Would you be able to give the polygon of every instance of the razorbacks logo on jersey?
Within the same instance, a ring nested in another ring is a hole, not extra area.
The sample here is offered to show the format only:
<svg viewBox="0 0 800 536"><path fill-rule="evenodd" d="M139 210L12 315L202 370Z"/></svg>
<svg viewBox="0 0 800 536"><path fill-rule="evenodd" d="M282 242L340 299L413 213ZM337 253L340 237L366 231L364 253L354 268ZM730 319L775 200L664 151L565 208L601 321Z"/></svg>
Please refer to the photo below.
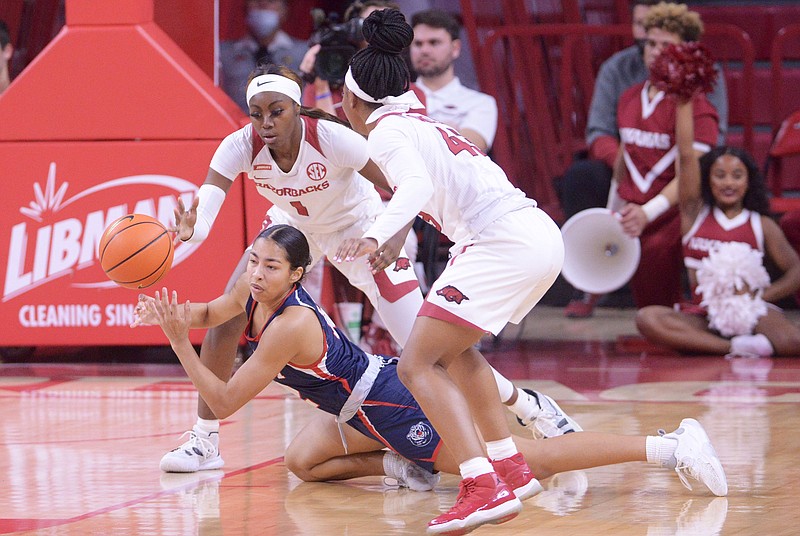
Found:
<svg viewBox="0 0 800 536"><path fill-rule="evenodd" d="M433 429L426 423L421 421L416 424L411 426L406 437L415 447L423 447L429 444L433 435Z"/></svg>
<svg viewBox="0 0 800 536"><path fill-rule="evenodd" d="M402 270L406 270L410 268L411 264L410 263L410 259L401 257L395 261L395 266L393 270L395 272Z"/></svg>
<svg viewBox="0 0 800 536"><path fill-rule="evenodd" d="M452 285L448 285L438 290L437 290L436 294L445 298L446 301L450 302L454 302L457 304L461 304L465 300L469 300L469 298L465 295L458 289Z"/></svg>
<svg viewBox="0 0 800 536"><path fill-rule="evenodd" d="M307 175L311 180L316 181L320 181L324 179L327 174L327 169L325 165L319 162L313 162L307 166L306 171Z"/></svg>

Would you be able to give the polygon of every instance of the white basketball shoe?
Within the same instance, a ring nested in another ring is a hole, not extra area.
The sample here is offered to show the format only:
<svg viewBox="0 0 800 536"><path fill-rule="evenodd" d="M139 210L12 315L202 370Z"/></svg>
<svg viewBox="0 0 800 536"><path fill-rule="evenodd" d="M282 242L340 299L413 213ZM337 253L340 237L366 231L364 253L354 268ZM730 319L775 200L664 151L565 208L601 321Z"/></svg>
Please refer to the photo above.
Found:
<svg viewBox="0 0 800 536"><path fill-rule="evenodd" d="M160 462L160 470L167 472L189 473L203 470L218 469L224 466L224 462L219 453L219 432L213 432L206 434L194 428L184 433L181 437L189 435L188 440L163 456Z"/></svg>
<svg viewBox="0 0 800 536"><path fill-rule="evenodd" d="M675 469L684 486L691 491L692 487L687 477L697 480L706 486L714 495L723 496L727 495L728 489L726 477L723 467L703 427L694 419L688 418L682 420L678 429L666 435L662 430L658 433L666 438L677 440L677 445L673 456L663 467Z"/></svg>
<svg viewBox="0 0 800 536"><path fill-rule="evenodd" d="M534 439L544 439L574 432L584 431L572 418L568 416L552 398L542 393L529 389L521 389L528 397L530 404L530 412L526 418L517 418L518 422L532 432ZM524 395L520 392L519 397Z"/></svg>

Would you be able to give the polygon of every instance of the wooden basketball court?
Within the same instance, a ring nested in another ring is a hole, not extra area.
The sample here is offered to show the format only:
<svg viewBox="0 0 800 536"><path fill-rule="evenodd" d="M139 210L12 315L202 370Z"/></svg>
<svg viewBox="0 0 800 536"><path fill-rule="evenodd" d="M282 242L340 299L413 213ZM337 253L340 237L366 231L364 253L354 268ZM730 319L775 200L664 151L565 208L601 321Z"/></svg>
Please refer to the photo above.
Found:
<svg viewBox="0 0 800 536"><path fill-rule="evenodd" d="M157 465L162 454L179 443L179 437L195 420L195 393L178 364L0 364L0 408L4 417L0 463L0 534L107 535L333 535L424 534L426 523L455 501L458 479L447 475L435 492L416 492L388 487L377 477L338 483L302 483L285 469L282 458L283 448L316 410L274 385L223 424L221 450L227 465L221 470L189 474L164 474ZM717 499L704 489L686 490L673 472L638 463L564 473L543 482L546 490L526 502L522 515L505 525L479 528L475 533L502 536L527 534L548 535L599 534L630 535L787 535L800 533L798 453L800 449L800 358L751 360L716 357L681 357L660 351L625 333L591 335L604 321L564 321L558 313L528 319L527 325L560 325L551 337L505 337L496 345L486 345L485 355L520 386L534 387L551 395L587 430L654 435L659 428L673 430L685 416L695 417L705 426L728 474L729 496ZM513 431L523 436L529 432L511 421Z"/></svg>

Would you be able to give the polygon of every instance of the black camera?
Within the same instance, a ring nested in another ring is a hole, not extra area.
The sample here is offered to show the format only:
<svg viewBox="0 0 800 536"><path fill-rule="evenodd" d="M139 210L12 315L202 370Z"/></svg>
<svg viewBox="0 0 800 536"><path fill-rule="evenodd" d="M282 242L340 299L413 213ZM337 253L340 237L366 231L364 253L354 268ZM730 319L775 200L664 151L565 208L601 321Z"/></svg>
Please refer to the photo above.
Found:
<svg viewBox="0 0 800 536"><path fill-rule="evenodd" d="M311 12L314 23L314 32L309 39L309 45L321 44L321 48L316 57L315 70L316 76L336 85L342 85L351 57L358 51L363 40L362 29L363 21L358 16L342 23L336 13L332 13L326 16L322 9L312 9Z"/></svg>

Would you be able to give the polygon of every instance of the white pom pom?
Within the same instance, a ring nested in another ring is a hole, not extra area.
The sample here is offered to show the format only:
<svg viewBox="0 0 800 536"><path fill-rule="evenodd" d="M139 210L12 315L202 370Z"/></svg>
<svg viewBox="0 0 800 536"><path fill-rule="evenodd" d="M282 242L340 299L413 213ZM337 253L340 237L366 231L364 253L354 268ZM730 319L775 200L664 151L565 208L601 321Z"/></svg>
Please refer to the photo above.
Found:
<svg viewBox="0 0 800 536"><path fill-rule="evenodd" d="M702 301L708 311L709 327L716 330L724 337L732 337L738 335L748 335L752 333L760 317L766 315L767 311L766 302L758 295L754 297L748 294L741 294L737 295L722 296Z"/></svg>
<svg viewBox="0 0 800 536"><path fill-rule="evenodd" d="M740 242L726 242L709 252L708 256L701 261L701 266L697 271L697 292L703 296L701 304L708 309L709 326L727 337L751 333L757 323L759 318L767 313L766 304L761 296L763 291L770 283L769 275L763 265L763 253L753 249L748 245Z"/></svg>

